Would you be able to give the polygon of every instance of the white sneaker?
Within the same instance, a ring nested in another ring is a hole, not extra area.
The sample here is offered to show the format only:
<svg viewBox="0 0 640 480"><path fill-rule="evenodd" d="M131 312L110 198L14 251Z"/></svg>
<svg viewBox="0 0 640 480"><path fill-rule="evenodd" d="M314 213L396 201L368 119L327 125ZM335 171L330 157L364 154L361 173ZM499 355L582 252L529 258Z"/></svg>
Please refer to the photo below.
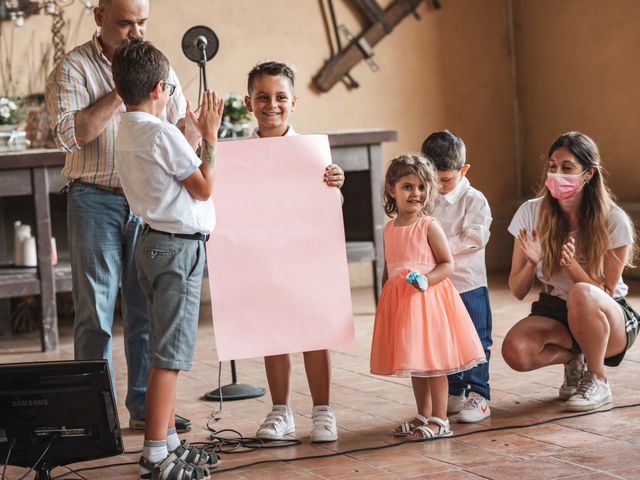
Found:
<svg viewBox="0 0 640 480"><path fill-rule="evenodd" d="M475 423L488 418L491 414L488 401L476 392L471 392L467 398L463 408L455 418L458 423Z"/></svg>
<svg viewBox="0 0 640 480"><path fill-rule="evenodd" d="M295 425L292 413L290 409L287 405L274 405L270 413L266 416L265 420L256 432L256 438L275 440L281 440L284 436L295 432Z"/></svg>
<svg viewBox="0 0 640 480"><path fill-rule="evenodd" d="M609 383L606 379L601 379L591 372L586 371L583 376L579 385L575 393L565 402L565 410L575 412L594 410L595 409L612 402L612 395Z"/></svg>
<svg viewBox="0 0 640 480"><path fill-rule="evenodd" d="M335 415L331 407L327 405L321 406L314 406L312 410L312 415L313 427L310 434L310 442L327 442L336 441L338 437Z"/></svg>
<svg viewBox="0 0 640 480"><path fill-rule="evenodd" d="M562 400L567 400L575 393L583 376L585 367L584 356L579 354L578 358L564 365L564 381L562 385L559 389L559 398Z"/></svg>
<svg viewBox="0 0 640 480"><path fill-rule="evenodd" d="M456 414L460 412L464 408L466 400L465 394L464 393L460 395L448 395L447 414L449 415Z"/></svg>

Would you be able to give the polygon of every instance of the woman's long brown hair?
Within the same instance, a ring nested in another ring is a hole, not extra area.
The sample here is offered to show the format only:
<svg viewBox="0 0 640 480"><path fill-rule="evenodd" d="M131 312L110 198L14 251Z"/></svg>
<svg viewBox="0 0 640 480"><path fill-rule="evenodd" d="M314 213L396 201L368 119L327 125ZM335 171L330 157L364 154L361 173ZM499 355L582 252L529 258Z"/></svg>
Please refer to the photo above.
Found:
<svg viewBox="0 0 640 480"><path fill-rule="evenodd" d="M586 263L585 270L588 275L599 283L604 282L604 259L609 248L609 227L608 216L614 201L603 177L603 169L598 148L591 138L579 132L569 132L560 136L549 149L548 158L558 149L564 147L572 153L585 170L592 169L593 175L582 187L582 200L579 211L580 241L583 247ZM541 199L537 223L537 230L541 245L544 277L548 279L559 271L562 246L566 241L569 234L568 225L557 200L552 197L548 189L543 183L538 195ZM629 265L634 251L633 245L626 260Z"/></svg>

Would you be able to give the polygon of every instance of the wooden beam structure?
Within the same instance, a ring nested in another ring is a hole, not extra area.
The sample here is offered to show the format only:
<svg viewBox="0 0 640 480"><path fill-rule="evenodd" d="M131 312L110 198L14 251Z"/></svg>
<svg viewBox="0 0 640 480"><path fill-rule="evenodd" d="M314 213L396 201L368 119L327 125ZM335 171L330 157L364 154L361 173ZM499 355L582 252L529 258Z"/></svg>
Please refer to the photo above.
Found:
<svg viewBox="0 0 640 480"><path fill-rule="evenodd" d="M370 19L377 18L376 22L372 23L359 35L351 40L347 47L335 54L324 66L314 78L314 84L321 92L327 92L346 75L359 61L369 59L372 55L372 47L381 41L398 24L407 16L413 13L423 0L395 0L380 14L373 10L370 5L365 11Z"/></svg>

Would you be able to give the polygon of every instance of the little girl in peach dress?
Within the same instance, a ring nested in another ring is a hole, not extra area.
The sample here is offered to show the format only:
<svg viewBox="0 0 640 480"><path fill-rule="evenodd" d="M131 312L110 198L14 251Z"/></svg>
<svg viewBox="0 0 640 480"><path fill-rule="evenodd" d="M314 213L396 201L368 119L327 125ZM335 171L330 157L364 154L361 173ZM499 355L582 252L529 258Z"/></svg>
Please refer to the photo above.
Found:
<svg viewBox="0 0 640 480"><path fill-rule="evenodd" d="M448 385L446 375L470 369L486 360L477 332L458 293L448 277L453 271L453 259L444 234L439 224L427 215L432 211L437 188L437 173L431 162L418 154L399 156L392 161L386 173L384 198L386 214L393 218L384 228L385 267L382 292L377 308L373 335L370 368L372 373L387 376L411 376L418 412L412 420L403 422L395 429L394 434L416 440L452 436L447 414Z"/></svg>

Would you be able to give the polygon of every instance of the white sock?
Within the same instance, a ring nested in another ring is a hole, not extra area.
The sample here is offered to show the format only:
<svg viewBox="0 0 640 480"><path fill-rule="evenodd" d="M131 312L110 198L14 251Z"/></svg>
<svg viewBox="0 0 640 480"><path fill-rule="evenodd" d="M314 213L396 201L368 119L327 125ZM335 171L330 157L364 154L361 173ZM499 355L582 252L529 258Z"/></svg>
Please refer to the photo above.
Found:
<svg viewBox="0 0 640 480"><path fill-rule="evenodd" d="M167 437L166 444L168 452L172 452L182 443L178 435L175 427L167 430Z"/></svg>
<svg viewBox="0 0 640 480"><path fill-rule="evenodd" d="M168 456L167 444L166 440L145 440L142 453L142 456L146 457L149 461L154 462L154 463L162 460Z"/></svg>

